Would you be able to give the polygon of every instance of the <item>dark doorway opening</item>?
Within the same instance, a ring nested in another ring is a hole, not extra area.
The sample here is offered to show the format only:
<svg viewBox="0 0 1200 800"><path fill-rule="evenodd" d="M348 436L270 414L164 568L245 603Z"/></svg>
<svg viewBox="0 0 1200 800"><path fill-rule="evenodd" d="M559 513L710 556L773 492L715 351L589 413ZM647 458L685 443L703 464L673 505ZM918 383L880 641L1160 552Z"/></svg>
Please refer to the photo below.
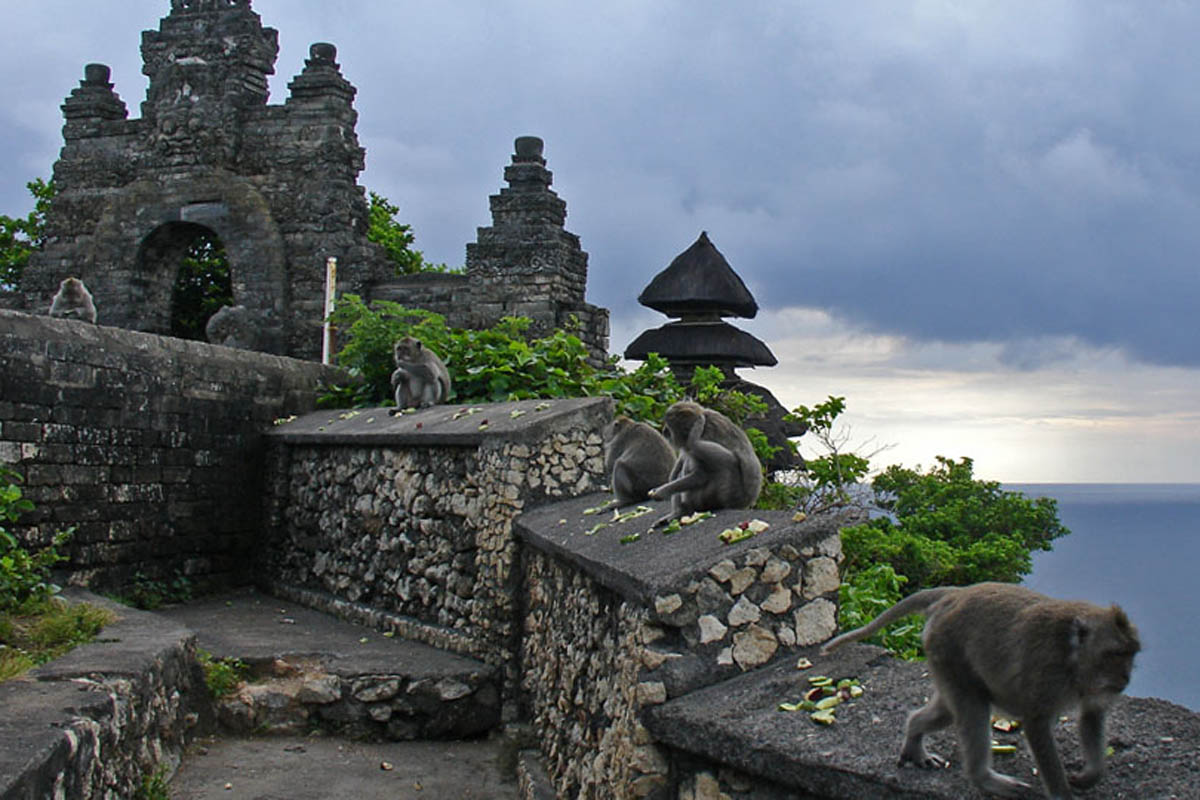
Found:
<svg viewBox="0 0 1200 800"><path fill-rule="evenodd" d="M205 327L210 317L221 307L233 304L233 292L228 260L221 240L212 230L199 224L178 222L165 225L154 231L143 243L142 264L146 275L174 276L170 297L170 315L168 333L174 337L205 341Z"/></svg>

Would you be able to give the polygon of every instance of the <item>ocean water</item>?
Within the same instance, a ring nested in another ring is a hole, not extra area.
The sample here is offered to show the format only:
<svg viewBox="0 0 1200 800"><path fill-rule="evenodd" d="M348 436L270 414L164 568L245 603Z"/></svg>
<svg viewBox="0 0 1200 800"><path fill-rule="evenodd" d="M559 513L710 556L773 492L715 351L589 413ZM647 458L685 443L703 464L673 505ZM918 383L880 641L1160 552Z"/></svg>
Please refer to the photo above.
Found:
<svg viewBox="0 0 1200 800"><path fill-rule="evenodd" d="M1160 697L1200 712L1200 484L1005 484L1004 489L1020 491L1030 497L1044 496L1056 499L1060 519L1072 533L1056 541L1051 552L1034 552L1032 572L1023 583L1031 588L1056 597L1085 600L1101 605L1120 604L1138 628L1143 648L1136 660L1132 680L1125 693L1135 696Z"/></svg>

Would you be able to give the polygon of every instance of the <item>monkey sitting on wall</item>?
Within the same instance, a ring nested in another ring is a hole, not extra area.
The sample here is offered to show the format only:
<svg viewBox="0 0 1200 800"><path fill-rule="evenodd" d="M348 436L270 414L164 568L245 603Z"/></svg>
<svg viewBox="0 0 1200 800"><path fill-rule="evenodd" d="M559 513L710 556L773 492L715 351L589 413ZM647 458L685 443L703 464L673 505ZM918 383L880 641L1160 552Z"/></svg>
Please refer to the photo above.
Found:
<svg viewBox="0 0 1200 800"><path fill-rule="evenodd" d="M624 415L619 415L604 428L605 450L605 469L619 505L623 506L643 501L648 498L650 490L668 481L675 461L675 453L667 439L649 424L635 421Z"/></svg>
<svg viewBox="0 0 1200 800"><path fill-rule="evenodd" d="M651 490L647 495L653 499L672 498L671 512L656 522L656 526L698 511L751 507L757 499L762 483L762 469L746 433L721 413L689 401L682 401L671 406L663 417L668 440L674 445L678 453L668 482Z"/></svg>
<svg viewBox="0 0 1200 800"><path fill-rule="evenodd" d="M423 408L446 402L452 389L448 370L441 359L418 339L408 336L397 341L394 345L394 359L396 368L391 377L395 403L398 408Z"/></svg>
<svg viewBox="0 0 1200 800"><path fill-rule="evenodd" d="M205 337L210 343L234 348L270 352L276 352L282 335L281 328L273 312L247 308L241 304L222 306L209 318L205 326Z"/></svg>
<svg viewBox="0 0 1200 800"><path fill-rule="evenodd" d="M944 767L945 759L924 749L923 736L954 723L968 778L982 791L1006 797L1021 797L1028 784L993 770L991 758L990 713L992 706L1021 721L1048 798L1070 800L1072 784L1083 789L1092 786L1103 776L1104 716L1114 699L1128 685L1134 658L1140 647L1137 631L1119 607L1102 608L1091 604L1053 599L1014 584L984 583L971 586L934 588L920 591L900 601L865 626L833 638L820 651L825 655L847 642L858 641L909 614L922 613L927 619L922 638L935 689L927 705L909 715L900 760L922 767ZM1053 740L1053 725L1063 709L1080 707L1078 726L1085 759L1083 772L1068 779Z"/></svg>
<svg viewBox="0 0 1200 800"><path fill-rule="evenodd" d="M52 301L48 316L69 319L76 319L95 324L97 320L97 312L92 295L83 282L75 277L67 277L61 281L60 286Z"/></svg>

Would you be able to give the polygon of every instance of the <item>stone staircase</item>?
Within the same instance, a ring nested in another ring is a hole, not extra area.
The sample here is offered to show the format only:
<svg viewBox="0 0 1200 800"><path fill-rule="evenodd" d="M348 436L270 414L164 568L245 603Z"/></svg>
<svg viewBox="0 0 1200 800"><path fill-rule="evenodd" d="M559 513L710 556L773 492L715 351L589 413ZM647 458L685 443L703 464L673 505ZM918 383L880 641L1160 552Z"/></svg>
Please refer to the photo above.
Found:
<svg viewBox="0 0 1200 800"><path fill-rule="evenodd" d="M248 589L157 612L196 633L198 649L217 659L236 659L244 664L247 679L237 690L217 701L215 712L220 727L227 732L302 734L323 731L350 738L401 741L421 739L460 739L483 735L500 724L499 670L482 662L332 617L327 614Z"/></svg>

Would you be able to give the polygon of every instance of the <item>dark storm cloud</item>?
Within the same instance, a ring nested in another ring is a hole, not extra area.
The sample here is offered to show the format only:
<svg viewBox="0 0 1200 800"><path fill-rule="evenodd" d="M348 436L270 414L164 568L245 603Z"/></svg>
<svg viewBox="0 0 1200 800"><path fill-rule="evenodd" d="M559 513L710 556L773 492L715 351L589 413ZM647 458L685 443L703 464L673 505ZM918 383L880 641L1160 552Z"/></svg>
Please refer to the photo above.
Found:
<svg viewBox="0 0 1200 800"><path fill-rule="evenodd" d="M476 226L488 224L487 195L498 191L515 135L543 136L556 189L569 205L568 225L590 253L589 299L629 317L640 288L705 229L768 309L801 306L825 309L861 328L923 340L1011 342L1012 364L1030 364L1037 341L1048 338L1125 351L1143 361L1194 366L1200 362L1200 338L1194 310L1200 297L1200 100L1193 86L1200 62L1192 42L1200 12L1190 5L1123 2L855 3L614 2L601 4L484 0L432 4L301 0L255 0L254 9L281 34L272 102L281 102L312 41L334 41L344 73L358 88L359 136L369 155L362 182L398 204L429 258L458 264ZM144 92L137 35L167 12L167 0L140 0L99 8L65 1L23 0L18 33L31 52L3 57L6 74L26 77L3 88L7 184L0 187L0 210L16 214L26 205L23 181L47 172L60 144L57 105L78 80L84 61L107 60L133 116ZM31 59L53 65L45 73L21 68ZM41 137L12 133L18 122Z"/></svg>

